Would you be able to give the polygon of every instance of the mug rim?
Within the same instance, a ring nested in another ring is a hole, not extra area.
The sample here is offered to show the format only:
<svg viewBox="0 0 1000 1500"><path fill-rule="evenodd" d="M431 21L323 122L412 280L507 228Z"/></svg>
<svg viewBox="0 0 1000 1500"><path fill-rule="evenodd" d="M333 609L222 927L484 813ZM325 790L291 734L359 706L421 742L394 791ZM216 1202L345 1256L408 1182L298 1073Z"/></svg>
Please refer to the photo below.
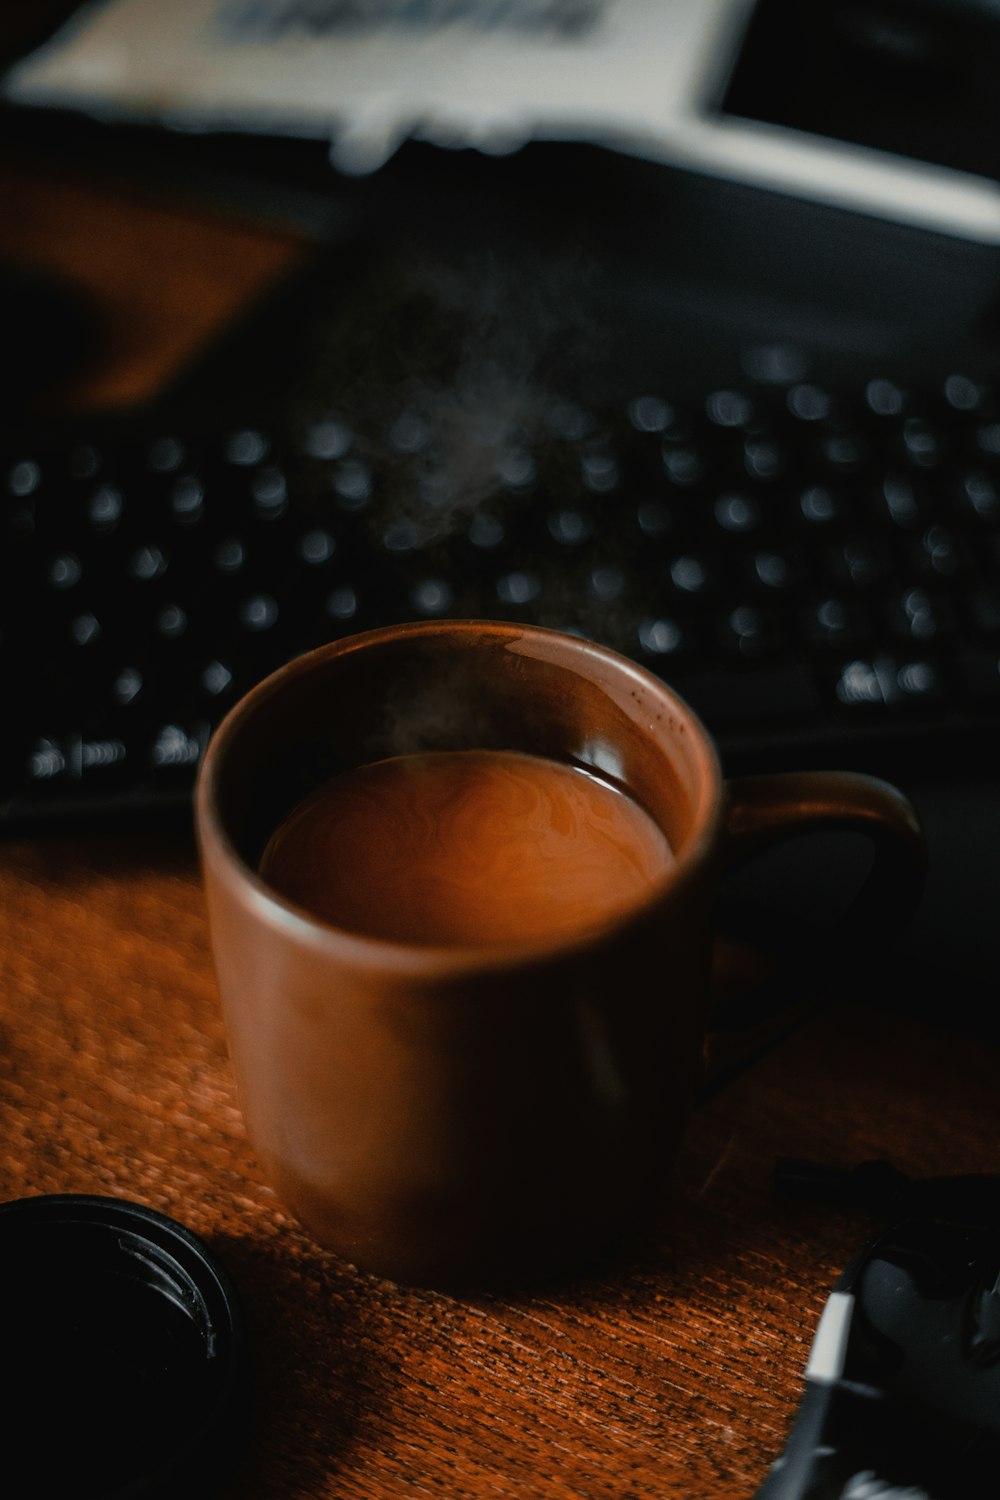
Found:
<svg viewBox="0 0 1000 1500"><path fill-rule="evenodd" d="M430 977L442 974L503 969L584 949L626 929L656 907L677 886L686 882L709 854L721 822L724 783L716 746L698 715L675 689L628 657L595 641L548 627L472 618L452 618L382 626L338 638L290 659L254 685L229 710L214 730L198 771L195 799L196 828L203 864L216 852L231 879L244 889L256 916L292 935L297 934L319 950L352 956L366 966L408 971ZM216 790L219 762L239 734L244 722L291 679L306 674L330 659L370 648L384 641L439 635L480 636L485 632L512 640L550 641L570 656L596 661L624 677L632 676L683 720L691 735L702 774L692 821L693 836L686 840L669 871L628 905L567 932L521 940L464 945L418 944L365 934L332 923L278 893L239 853L223 823Z"/></svg>

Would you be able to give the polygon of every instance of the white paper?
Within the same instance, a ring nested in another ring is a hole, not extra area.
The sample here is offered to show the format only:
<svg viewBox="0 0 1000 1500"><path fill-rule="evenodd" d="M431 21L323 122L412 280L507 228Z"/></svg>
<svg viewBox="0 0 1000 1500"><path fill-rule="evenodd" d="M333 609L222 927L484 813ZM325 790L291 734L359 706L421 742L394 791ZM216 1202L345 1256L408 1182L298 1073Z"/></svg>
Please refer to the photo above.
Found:
<svg viewBox="0 0 1000 1500"><path fill-rule="evenodd" d="M79 109L107 119L137 120L189 131L221 130L298 135L329 140L333 165L353 174L374 171L409 137L496 154L512 151L532 140L581 141L990 243L1000 243L1000 185L980 177L721 113L717 108L753 7L753 0L106 0L85 6L50 43L15 67L3 82L5 96L18 104Z"/></svg>
<svg viewBox="0 0 1000 1500"><path fill-rule="evenodd" d="M691 87L698 87L720 43L719 28L733 25L733 0L463 0L241 0L116 0L87 7L52 43L17 68L6 81L7 97L22 103L59 105L193 129L227 128L329 137L337 166L354 172L375 169L408 136L496 153L514 150L533 138L587 140L660 156L680 120L692 113Z"/></svg>

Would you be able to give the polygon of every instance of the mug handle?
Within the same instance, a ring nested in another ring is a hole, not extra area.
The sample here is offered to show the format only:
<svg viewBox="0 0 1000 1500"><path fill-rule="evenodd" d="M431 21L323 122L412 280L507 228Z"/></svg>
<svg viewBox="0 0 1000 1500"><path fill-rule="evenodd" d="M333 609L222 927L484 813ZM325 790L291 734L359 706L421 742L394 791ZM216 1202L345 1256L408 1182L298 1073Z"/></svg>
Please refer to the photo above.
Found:
<svg viewBox="0 0 1000 1500"><path fill-rule="evenodd" d="M716 1014L706 1047L709 1090L732 1076L816 1006L815 994L809 995L808 971L829 973L838 958L847 959L872 937L884 942L904 927L922 893L927 863L926 842L915 811L905 795L889 783L861 772L803 771L751 775L726 782L719 877L725 878L773 847L794 837L825 831L849 831L865 835L874 850L869 873L843 915L824 934L811 927L804 934L789 937L785 922L776 940L772 934L767 955L759 953L760 913L747 925L723 921L714 970Z"/></svg>

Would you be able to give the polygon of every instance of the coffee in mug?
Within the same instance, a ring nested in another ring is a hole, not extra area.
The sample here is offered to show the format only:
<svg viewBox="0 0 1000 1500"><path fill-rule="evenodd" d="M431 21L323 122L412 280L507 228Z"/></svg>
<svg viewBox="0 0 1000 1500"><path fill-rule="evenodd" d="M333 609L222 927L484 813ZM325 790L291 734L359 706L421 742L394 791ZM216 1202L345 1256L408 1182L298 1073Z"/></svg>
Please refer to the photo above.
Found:
<svg viewBox="0 0 1000 1500"><path fill-rule="evenodd" d="M627 910L636 898L660 883L674 866L675 859L664 832L625 790L589 770L514 751L454 749L395 757L335 775L299 804L269 839L259 869L269 887L315 916L354 933L413 945L473 947L580 932L607 916Z"/></svg>

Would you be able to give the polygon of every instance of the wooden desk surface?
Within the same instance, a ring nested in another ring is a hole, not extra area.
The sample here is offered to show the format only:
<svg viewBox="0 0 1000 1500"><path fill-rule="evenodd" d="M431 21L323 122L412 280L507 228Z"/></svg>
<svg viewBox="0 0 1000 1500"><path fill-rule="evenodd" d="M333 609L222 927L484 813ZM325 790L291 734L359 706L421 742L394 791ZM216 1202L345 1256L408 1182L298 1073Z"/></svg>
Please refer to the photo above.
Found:
<svg viewBox="0 0 1000 1500"><path fill-rule="evenodd" d="M1000 1169L1000 1057L995 1049L921 1026L836 1006L807 1024L696 1115L681 1162L671 1218L659 1242L624 1255L619 1266L553 1293L463 1299L399 1287L361 1275L311 1244L265 1186L245 1137L225 1051L195 854L185 838L94 835L0 844L0 1025L0 1198L69 1190L121 1195L171 1214L202 1235L226 1263L242 1292L253 1341L257 1387L252 1448L231 1494L241 1500L442 1496L574 1500L751 1496L781 1447L799 1395L806 1353L827 1289L873 1224L865 1216L779 1198L770 1185L775 1156L799 1153L844 1166L881 1155L916 1174Z"/></svg>
<svg viewBox="0 0 1000 1500"><path fill-rule="evenodd" d="M188 838L82 835L0 843L0 1198L71 1190L122 1195L171 1214L205 1237L229 1267L243 1294L255 1351L257 1389L252 1449L231 1494L241 1500L427 1496L577 1500L751 1496L782 1446L798 1397L807 1348L828 1287L871 1226L862 1216L779 1199L770 1186L774 1157L799 1153L844 1166L879 1155L914 1173L1000 1169L1000 1057L993 1047L838 1005L803 1027L697 1115L680 1165L672 1218L661 1239L607 1272L554 1293L460 1300L368 1279L311 1245L266 1188L245 1138L226 1057L195 857ZM294 236L235 223L111 184L8 158L0 168L13 212L0 227L0 246L60 266L87 284L109 312L109 352L76 388L79 405L142 399L209 329L301 252Z"/></svg>

